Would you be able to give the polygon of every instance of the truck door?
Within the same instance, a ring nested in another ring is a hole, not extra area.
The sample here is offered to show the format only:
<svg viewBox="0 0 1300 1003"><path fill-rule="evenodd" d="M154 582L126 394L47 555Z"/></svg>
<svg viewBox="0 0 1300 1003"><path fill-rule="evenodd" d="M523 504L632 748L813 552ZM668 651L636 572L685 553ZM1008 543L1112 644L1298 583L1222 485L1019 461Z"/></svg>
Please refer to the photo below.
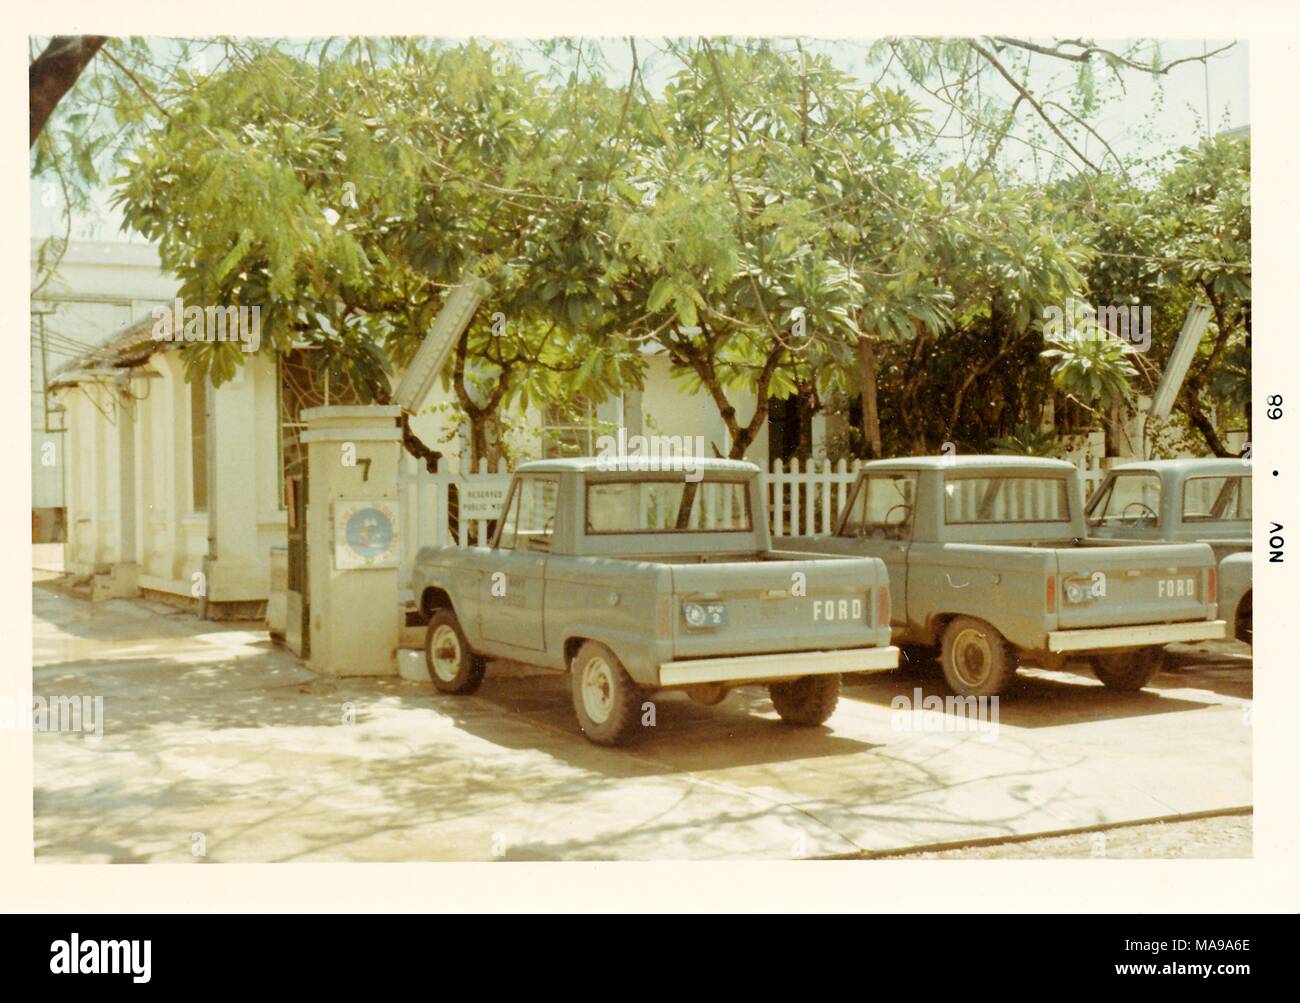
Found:
<svg viewBox="0 0 1300 1003"><path fill-rule="evenodd" d="M488 640L534 650L544 650L543 624L546 562L554 529L559 482L555 477L524 475L517 478L505 507L498 544L488 561L480 582L480 622L483 637Z"/></svg>
<svg viewBox="0 0 1300 1003"><path fill-rule="evenodd" d="M860 542L862 555L878 558L884 562L888 570L891 605L891 625L896 629L906 627L907 556L911 538L916 490L917 473L889 471L869 474L859 479L840 525L838 535L854 537Z"/></svg>

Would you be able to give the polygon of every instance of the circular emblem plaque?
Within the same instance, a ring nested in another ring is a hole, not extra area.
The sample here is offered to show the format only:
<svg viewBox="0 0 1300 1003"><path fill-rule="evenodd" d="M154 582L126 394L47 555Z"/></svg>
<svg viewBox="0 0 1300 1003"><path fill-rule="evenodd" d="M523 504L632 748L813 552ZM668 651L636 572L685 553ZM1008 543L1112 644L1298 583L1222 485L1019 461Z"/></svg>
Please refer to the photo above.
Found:
<svg viewBox="0 0 1300 1003"><path fill-rule="evenodd" d="M365 567L369 566L390 565L397 559L397 541L394 512L385 504L374 502L348 503L343 514L341 548L344 552L339 566Z"/></svg>

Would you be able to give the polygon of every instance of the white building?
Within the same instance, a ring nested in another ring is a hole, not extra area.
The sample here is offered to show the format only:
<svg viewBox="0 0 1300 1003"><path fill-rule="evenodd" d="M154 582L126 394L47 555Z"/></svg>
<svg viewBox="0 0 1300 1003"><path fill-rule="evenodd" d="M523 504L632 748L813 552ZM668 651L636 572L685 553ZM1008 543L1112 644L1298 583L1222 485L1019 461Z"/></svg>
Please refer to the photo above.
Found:
<svg viewBox="0 0 1300 1003"><path fill-rule="evenodd" d="M48 374L89 353L130 323L147 315L154 305L171 299L177 287L176 281L161 271L156 250L151 244L109 240L72 240L51 275L38 261L45 241L31 240L32 287L30 348L31 359L32 504L34 541L63 540L65 520L66 450L65 417L45 392Z"/></svg>
<svg viewBox="0 0 1300 1003"><path fill-rule="evenodd" d="M51 395L65 422L67 538L65 568L87 579L93 596L133 595L140 591L201 609L207 615L258 615L270 592L272 548L284 546L287 538L286 475L299 454L297 413L305 406L349 402L312 383L301 357L274 361L258 353L247 358L233 379L215 389L203 382L186 383L177 343L153 340L153 305L172 300L167 294L152 300L130 300L132 321L103 345L52 378ZM702 438L705 453L728 451L726 430L710 397L682 393L670 375L667 357L648 352L644 389L605 401L577 420L528 412L516 424L548 431L517 443L538 456L558 442L578 452L593 452L598 434L620 426L629 433ZM411 425L422 439L454 463L464 450L463 439L444 442L450 419L445 392L436 388ZM767 461L768 434L766 428L748 452L760 464ZM91 333L70 322L68 334L90 341ZM753 404L738 402L742 420L752 413ZM41 427L33 424L34 444Z"/></svg>

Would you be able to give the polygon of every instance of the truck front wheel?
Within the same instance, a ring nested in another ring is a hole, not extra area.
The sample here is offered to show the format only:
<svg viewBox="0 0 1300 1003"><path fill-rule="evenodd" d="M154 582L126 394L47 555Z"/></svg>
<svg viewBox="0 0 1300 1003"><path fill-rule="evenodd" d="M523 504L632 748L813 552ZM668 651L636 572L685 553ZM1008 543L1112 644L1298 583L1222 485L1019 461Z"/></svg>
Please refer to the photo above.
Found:
<svg viewBox="0 0 1300 1003"><path fill-rule="evenodd" d="M448 609L439 609L432 616L428 625L425 644L426 663L431 681L440 692L463 695L475 692L481 684L485 673L485 660L473 653L454 613Z"/></svg>
<svg viewBox="0 0 1300 1003"><path fill-rule="evenodd" d="M598 745L620 745L628 741L638 728L643 694L614 654L603 645L589 641L581 645L572 663L572 697L580 728L589 740Z"/></svg>
<svg viewBox="0 0 1300 1003"><path fill-rule="evenodd" d="M1097 678L1109 689L1126 692L1137 691L1146 686L1165 665L1165 651L1160 648L1147 648L1093 656L1092 669Z"/></svg>
<svg viewBox="0 0 1300 1003"><path fill-rule="evenodd" d="M972 617L956 617L943 632L940 658L945 680L954 693L961 696L984 697L1000 694L1011 684L1017 669L1017 660L1013 649L997 630L987 623Z"/></svg>
<svg viewBox="0 0 1300 1003"><path fill-rule="evenodd" d="M804 726L819 726L830 718L837 705L843 680L839 674L828 675L806 676L792 681L769 684L769 694L775 709L783 720L790 724Z"/></svg>

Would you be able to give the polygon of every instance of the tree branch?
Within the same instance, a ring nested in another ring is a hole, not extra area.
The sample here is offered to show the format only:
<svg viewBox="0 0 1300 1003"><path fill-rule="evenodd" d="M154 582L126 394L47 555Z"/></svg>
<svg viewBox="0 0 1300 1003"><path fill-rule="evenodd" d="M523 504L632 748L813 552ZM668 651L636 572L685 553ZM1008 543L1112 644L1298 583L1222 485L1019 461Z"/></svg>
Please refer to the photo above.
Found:
<svg viewBox="0 0 1300 1003"><path fill-rule="evenodd" d="M992 53L978 43L972 40L968 44L997 70L1000 75L1021 95L1027 100L1057 137L1085 164L1098 174L1102 173L1099 167L1080 151L1050 118L1043 107L1037 100L1006 68Z"/></svg>
<svg viewBox="0 0 1300 1003"><path fill-rule="evenodd" d="M61 36L56 35L29 67L29 149L35 143L60 100L76 83L85 67L101 49L108 37L99 35Z"/></svg>

